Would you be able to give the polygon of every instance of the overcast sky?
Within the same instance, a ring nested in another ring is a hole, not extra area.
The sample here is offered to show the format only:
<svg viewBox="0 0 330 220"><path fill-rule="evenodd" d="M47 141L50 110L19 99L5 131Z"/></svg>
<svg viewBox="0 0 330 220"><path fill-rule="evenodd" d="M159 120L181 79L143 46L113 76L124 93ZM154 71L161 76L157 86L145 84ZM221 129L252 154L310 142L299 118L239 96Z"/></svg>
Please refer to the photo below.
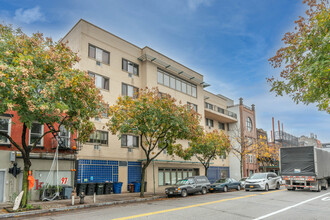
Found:
<svg viewBox="0 0 330 220"><path fill-rule="evenodd" d="M279 71L271 68L268 61L282 45L281 40L285 32L293 30L295 20L306 11L301 0L161 0L123 0L117 1L107 0L99 1L67 0L47 1L27 0L23 1L15 0L0 0L0 21L20 27L27 33L41 32L57 40L64 36L81 17L86 20L140 47L148 46L204 75L204 80L212 85L206 90L229 97L238 103L239 97L243 97L245 105L256 104L257 127L269 131L271 130L271 116L285 125L283 130L296 136L316 134L322 142L330 142L330 118L327 113L318 111L315 105L306 106L302 104L297 105L288 97L277 97L269 92L270 88L266 81L266 77L277 75Z"/></svg>

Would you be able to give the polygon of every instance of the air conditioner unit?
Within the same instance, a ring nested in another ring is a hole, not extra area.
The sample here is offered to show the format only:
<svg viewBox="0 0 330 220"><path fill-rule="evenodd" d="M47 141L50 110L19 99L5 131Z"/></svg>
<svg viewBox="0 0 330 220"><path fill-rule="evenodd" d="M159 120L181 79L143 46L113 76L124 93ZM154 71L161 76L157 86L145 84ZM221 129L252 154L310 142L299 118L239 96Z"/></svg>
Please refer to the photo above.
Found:
<svg viewBox="0 0 330 220"><path fill-rule="evenodd" d="M100 150L100 145L94 145L94 150Z"/></svg>
<svg viewBox="0 0 330 220"><path fill-rule="evenodd" d="M132 73L128 73L128 76L131 78L133 78L133 74Z"/></svg>
<svg viewBox="0 0 330 220"><path fill-rule="evenodd" d="M128 152L133 152L133 148L128 147Z"/></svg>
<svg viewBox="0 0 330 220"><path fill-rule="evenodd" d="M96 61L96 65L101 66L101 62L100 61Z"/></svg>

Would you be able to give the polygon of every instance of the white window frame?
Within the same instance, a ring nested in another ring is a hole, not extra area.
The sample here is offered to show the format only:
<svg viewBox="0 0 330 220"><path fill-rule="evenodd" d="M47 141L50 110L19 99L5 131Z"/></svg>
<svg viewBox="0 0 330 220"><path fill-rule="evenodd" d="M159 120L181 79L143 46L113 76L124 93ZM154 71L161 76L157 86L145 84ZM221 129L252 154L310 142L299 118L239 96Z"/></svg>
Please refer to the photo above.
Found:
<svg viewBox="0 0 330 220"><path fill-rule="evenodd" d="M8 124L8 131L7 133L10 137L11 135L11 117L4 116L0 116L0 119L9 119ZM10 144L10 142L8 138L7 137L7 142L3 143L0 143L0 145L3 144Z"/></svg>
<svg viewBox="0 0 330 220"><path fill-rule="evenodd" d="M253 126L252 119L249 117L247 117L246 122L246 127L248 132L251 132L253 128Z"/></svg>
<svg viewBox="0 0 330 220"><path fill-rule="evenodd" d="M31 128L29 130L29 145L31 145L35 143L31 143L32 126L31 124ZM33 123L42 125L41 126L41 135L45 134L44 133L44 124L42 124L38 122L33 122ZM44 144L44 136L40 141L40 145L37 144L36 146L43 146Z"/></svg>
<svg viewBox="0 0 330 220"><path fill-rule="evenodd" d="M65 144L67 144L66 147L69 148L71 147L71 133L69 129L67 129L63 126L66 131L67 131L68 135L69 136L61 136L61 132L59 132L59 137L61 137L63 142L63 138L66 138L64 140L65 143L66 141L69 142Z"/></svg>
<svg viewBox="0 0 330 220"><path fill-rule="evenodd" d="M104 76L93 72L92 71L88 71L89 76L94 78L95 83L94 81L94 83L96 87L96 88L101 89L106 91L110 91L110 78ZM103 87L105 84L105 80L108 80L108 88L98 87L96 83L96 76L101 77L103 80Z"/></svg>

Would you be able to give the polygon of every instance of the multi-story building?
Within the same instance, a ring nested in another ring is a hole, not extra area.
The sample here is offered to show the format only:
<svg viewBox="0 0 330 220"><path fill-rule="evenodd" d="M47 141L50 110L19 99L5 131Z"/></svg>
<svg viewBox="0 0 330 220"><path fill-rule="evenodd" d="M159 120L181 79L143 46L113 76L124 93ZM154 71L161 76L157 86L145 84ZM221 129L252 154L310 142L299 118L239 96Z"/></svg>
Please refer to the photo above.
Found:
<svg viewBox="0 0 330 220"><path fill-rule="evenodd" d="M247 177L256 172L258 172L258 164L256 156L252 149L254 144L257 139L255 108L254 103L249 107L243 104L243 100L244 99L240 98L239 104L235 105L234 104L230 105L230 100L228 100L228 110L234 112L237 116L238 123L229 125L229 133L231 137L233 145L243 154L242 167L242 173L243 177ZM237 157L237 153L231 152L229 156L230 158L230 172L232 177L238 179L242 178L241 173L240 159Z"/></svg>
<svg viewBox="0 0 330 220"><path fill-rule="evenodd" d="M311 132L310 137L309 137L302 135L302 136L298 138L299 146L313 146L318 148L322 148L322 143L317 139L317 135L316 135L312 133Z"/></svg>
<svg viewBox="0 0 330 220"><path fill-rule="evenodd" d="M111 105L115 104L117 98L122 95L133 96L135 91L146 87L150 88L157 87L161 93L166 93L179 100L192 106L203 118L201 125L205 126L206 130L219 129L227 130L228 124L237 122L237 115L227 110L227 99L208 92L203 89L208 85L203 81L203 75L148 47L141 48L114 35L84 20L80 20L61 41L68 42L68 46L80 56L81 60L76 67L82 70L88 71L91 76L95 78L96 85L102 92L105 101ZM107 118L99 119L93 119L97 129L88 142L84 144L79 152L77 166L78 170L77 182L94 182L117 181L123 182L123 191L127 190L127 183L140 180L141 166L145 158L143 150L139 148L137 136L125 135L120 140L117 135L111 135L105 126ZM148 167L146 177L147 191L163 190L166 185L173 184L179 179L189 176L204 174L204 167L195 159L187 162L180 158L167 155L166 150ZM209 171L209 178L214 179L229 176L229 161L227 156L212 162L212 166ZM188 141L181 140L182 146L188 146Z"/></svg>
<svg viewBox="0 0 330 220"><path fill-rule="evenodd" d="M75 167L75 158L71 146L75 146L75 135L71 134L63 126L59 134L63 142L63 146L59 147L58 162L58 170L56 169L50 170L55 156L55 150L57 146L57 142L51 133L45 135L40 141L30 155L32 165L30 169L36 181L34 187L32 188L31 199L34 200L39 198L39 191L45 184L47 177L52 177L57 171L59 179L49 178L49 184L54 184L69 185L73 186L74 174L72 171ZM23 160L21 152L12 145L7 138L0 136L0 202L13 201L22 190L23 168ZM13 111L8 111L6 114L0 115L0 130L10 135L15 142L21 146L23 124L19 120L17 113ZM38 138L42 136L46 132L50 130L46 125L35 122L32 125L31 129L27 129L26 142L30 145ZM16 167L21 169L21 172L16 177L9 173L9 168L14 167L14 163L18 165ZM57 128L57 124L53 126Z"/></svg>

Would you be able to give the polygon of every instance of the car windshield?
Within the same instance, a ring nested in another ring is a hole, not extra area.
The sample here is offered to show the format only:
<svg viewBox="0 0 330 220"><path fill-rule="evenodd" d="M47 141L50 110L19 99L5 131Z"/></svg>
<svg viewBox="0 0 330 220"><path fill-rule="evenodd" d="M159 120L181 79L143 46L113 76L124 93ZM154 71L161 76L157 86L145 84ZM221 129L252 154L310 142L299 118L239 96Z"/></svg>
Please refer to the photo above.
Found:
<svg viewBox="0 0 330 220"><path fill-rule="evenodd" d="M220 179L215 182L217 183L225 183L227 179Z"/></svg>
<svg viewBox="0 0 330 220"><path fill-rule="evenodd" d="M178 185L186 185L188 183L188 179L182 179L184 180L180 180L175 184Z"/></svg>
<svg viewBox="0 0 330 220"><path fill-rule="evenodd" d="M267 175L268 174L262 173L257 173L253 174L253 175L248 178L250 179L265 179Z"/></svg>

